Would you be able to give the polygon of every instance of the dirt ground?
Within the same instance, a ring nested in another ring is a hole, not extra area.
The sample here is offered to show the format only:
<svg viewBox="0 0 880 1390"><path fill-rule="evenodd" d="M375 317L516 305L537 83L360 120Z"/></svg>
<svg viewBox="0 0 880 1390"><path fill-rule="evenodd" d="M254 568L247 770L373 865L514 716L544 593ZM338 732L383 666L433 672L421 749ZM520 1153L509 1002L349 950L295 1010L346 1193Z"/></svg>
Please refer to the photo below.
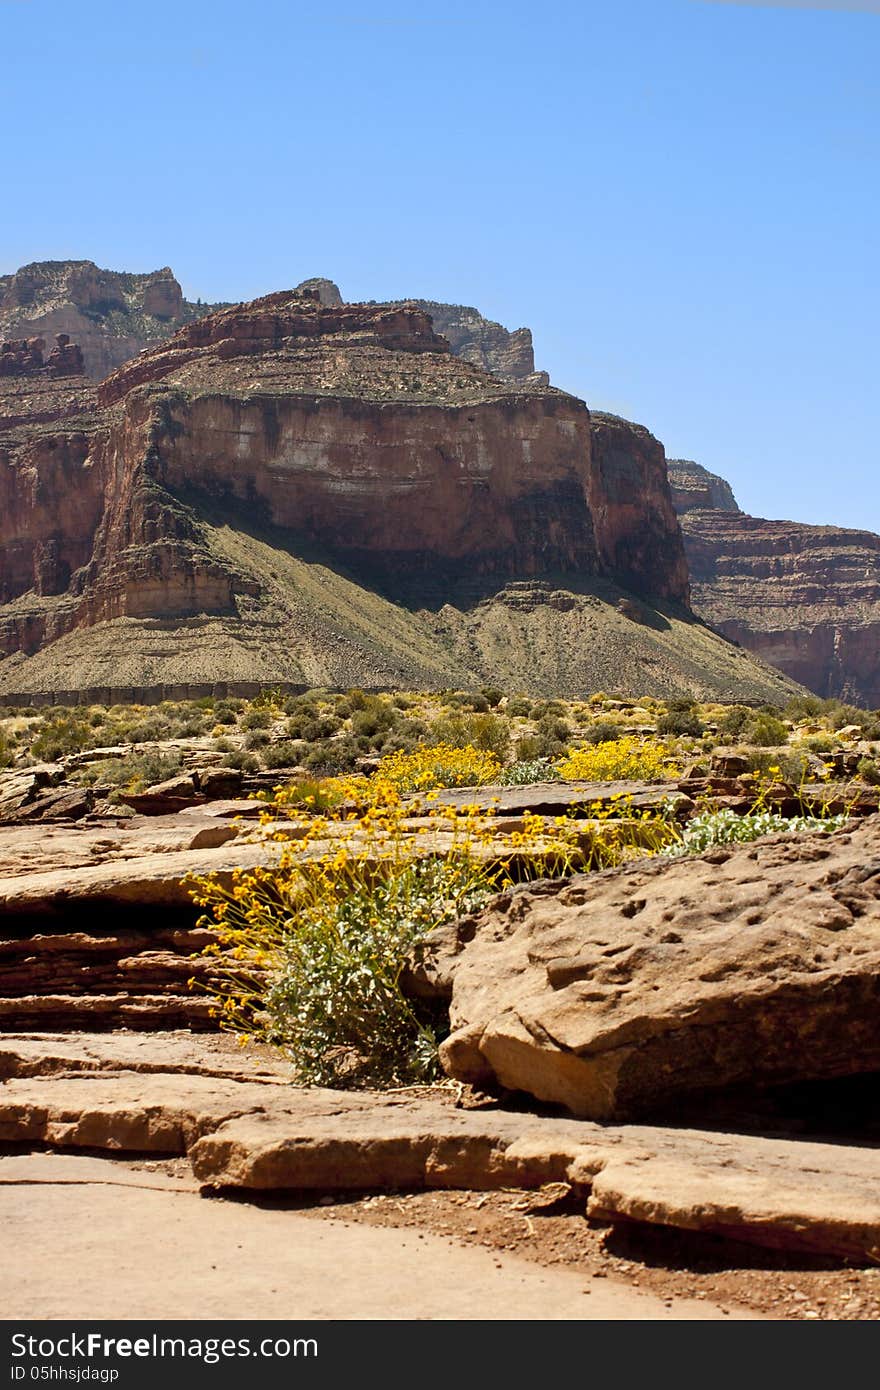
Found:
<svg viewBox="0 0 880 1390"><path fill-rule="evenodd" d="M379 1193L303 1199L265 1198L255 1203L236 1198L199 1199L204 1212L239 1211L246 1222L248 1212L285 1213L350 1229L352 1225L382 1227L414 1237L429 1260L440 1250L476 1249L489 1254L495 1272L524 1262L540 1270L576 1274L581 1294L603 1294L594 1317L657 1317L650 1302L624 1313L609 1311L608 1292L619 1297L626 1291L659 1300L671 1317L695 1317L699 1303L706 1305L706 1315L793 1320L876 1320L880 1315L880 1267L848 1267L820 1257L800 1256L668 1229L639 1226L606 1227L585 1220L582 1203L555 1184L540 1191ZM186 1160L136 1161L84 1159L83 1163L104 1165L133 1182L161 1183L192 1191L192 1173ZM41 1155L42 1161L70 1165L70 1157ZM475 1295L488 1307L482 1281ZM466 1265L458 1273L468 1282Z"/></svg>
<svg viewBox="0 0 880 1390"><path fill-rule="evenodd" d="M574 1268L590 1282L611 1279L669 1301L681 1299L705 1300L722 1308L778 1319L835 1320L873 1320L880 1317L880 1268L845 1268L826 1260L805 1258L676 1231L642 1226L608 1228L586 1222L581 1204L566 1198L554 1201L554 1191L530 1194L519 1190L495 1193L430 1192L338 1198L332 1204L310 1209L315 1218L395 1227L442 1235L459 1243L484 1247L496 1255L515 1254L546 1268Z"/></svg>

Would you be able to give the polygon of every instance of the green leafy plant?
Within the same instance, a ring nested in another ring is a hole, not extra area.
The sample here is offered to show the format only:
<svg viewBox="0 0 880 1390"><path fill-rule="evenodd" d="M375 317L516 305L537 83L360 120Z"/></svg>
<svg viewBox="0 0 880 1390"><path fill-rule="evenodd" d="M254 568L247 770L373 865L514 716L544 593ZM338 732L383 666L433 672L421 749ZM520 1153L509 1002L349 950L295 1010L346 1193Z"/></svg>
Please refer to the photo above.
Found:
<svg viewBox="0 0 880 1390"><path fill-rule="evenodd" d="M751 842L763 836L776 833L795 834L833 831L846 825L847 814L787 817L766 808L739 815L729 808L698 813L681 831L680 838L663 848L660 853L668 857L679 857L701 853L717 845Z"/></svg>

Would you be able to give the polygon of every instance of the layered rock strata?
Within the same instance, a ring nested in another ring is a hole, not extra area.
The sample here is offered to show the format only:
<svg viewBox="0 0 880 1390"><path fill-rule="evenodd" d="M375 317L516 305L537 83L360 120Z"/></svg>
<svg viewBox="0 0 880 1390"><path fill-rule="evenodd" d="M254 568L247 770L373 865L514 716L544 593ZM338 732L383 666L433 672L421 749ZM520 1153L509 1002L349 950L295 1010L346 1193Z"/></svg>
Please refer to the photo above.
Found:
<svg viewBox="0 0 880 1390"><path fill-rule="evenodd" d="M209 306L190 304L184 299L181 288L168 266L142 275L101 269L89 261L35 262L0 278L0 337L13 338L66 334L81 346L85 373L98 380L151 343L166 336L180 324L207 311Z"/></svg>
<svg viewBox="0 0 880 1390"><path fill-rule="evenodd" d="M494 678L516 688L577 693L587 688L770 697L787 686L694 622L687 607L688 583L681 539L668 490L662 446L638 425L589 413L582 401L532 379L512 385L455 356L417 304L325 304L318 289L283 292L195 320L113 373L89 396L80 377L66 377L55 430L36 399L21 404L21 377L2 378L16 394L5 423L0 415L0 484L6 504L0 518L0 688L7 695L42 690L231 682L390 686L470 685Z"/></svg>
<svg viewBox="0 0 880 1390"><path fill-rule="evenodd" d="M880 537L870 532L753 517L740 511L727 484L694 465L671 460L668 473L683 532L695 610L723 634L821 696L839 698L871 709L880 706Z"/></svg>
<svg viewBox="0 0 880 1390"><path fill-rule="evenodd" d="M693 461L678 459L669 459L667 465L673 504L677 513L682 515L695 510L715 510L733 513L741 512L729 483Z"/></svg>

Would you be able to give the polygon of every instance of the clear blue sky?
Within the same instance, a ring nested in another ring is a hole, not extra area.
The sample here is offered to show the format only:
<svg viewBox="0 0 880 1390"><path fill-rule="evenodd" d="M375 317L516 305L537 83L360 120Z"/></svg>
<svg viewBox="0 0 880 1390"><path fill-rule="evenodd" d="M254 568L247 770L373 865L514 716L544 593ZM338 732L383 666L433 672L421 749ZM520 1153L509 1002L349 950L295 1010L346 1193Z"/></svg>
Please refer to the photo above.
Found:
<svg viewBox="0 0 880 1390"><path fill-rule="evenodd" d="M717 0L437 0L315 4L186 0L0 0L5 126L0 272L38 259L87 258L117 270L172 266L190 298L245 299L320 274L338 280L347 299L421 296L473 304L510 327L532 327L537 361L560 387L649 425L673 456L690 456L730 479L744 508L759 514L880 529L877 252L880 205L880 5Z"/></svg>

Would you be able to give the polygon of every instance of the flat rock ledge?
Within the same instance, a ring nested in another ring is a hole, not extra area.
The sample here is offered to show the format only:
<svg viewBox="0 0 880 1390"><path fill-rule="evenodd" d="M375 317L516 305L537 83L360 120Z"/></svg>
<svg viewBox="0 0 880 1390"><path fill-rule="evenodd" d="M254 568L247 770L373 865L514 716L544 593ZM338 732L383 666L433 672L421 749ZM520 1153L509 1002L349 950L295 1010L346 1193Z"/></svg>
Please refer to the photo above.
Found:
<svg viewBox="0 0 880 1390"><path fill-rule="evenodd" d="M880 1260L880 1150L651 1126L618 1126L504 1110L459 1108L452 1088L377 1093L306 1089L290 1085L285 1065L266 1053L238 1049L225 1039L179 1034L6 1034L0 1043L0 1143L46 1145L54 1149L186 1155L201 1187L247 1193L437 1188L490 1189L565 1183L584 1198L587 1215L602 1222L635 1221L716 1234L759 1245L863 1262Z"/></svg>

